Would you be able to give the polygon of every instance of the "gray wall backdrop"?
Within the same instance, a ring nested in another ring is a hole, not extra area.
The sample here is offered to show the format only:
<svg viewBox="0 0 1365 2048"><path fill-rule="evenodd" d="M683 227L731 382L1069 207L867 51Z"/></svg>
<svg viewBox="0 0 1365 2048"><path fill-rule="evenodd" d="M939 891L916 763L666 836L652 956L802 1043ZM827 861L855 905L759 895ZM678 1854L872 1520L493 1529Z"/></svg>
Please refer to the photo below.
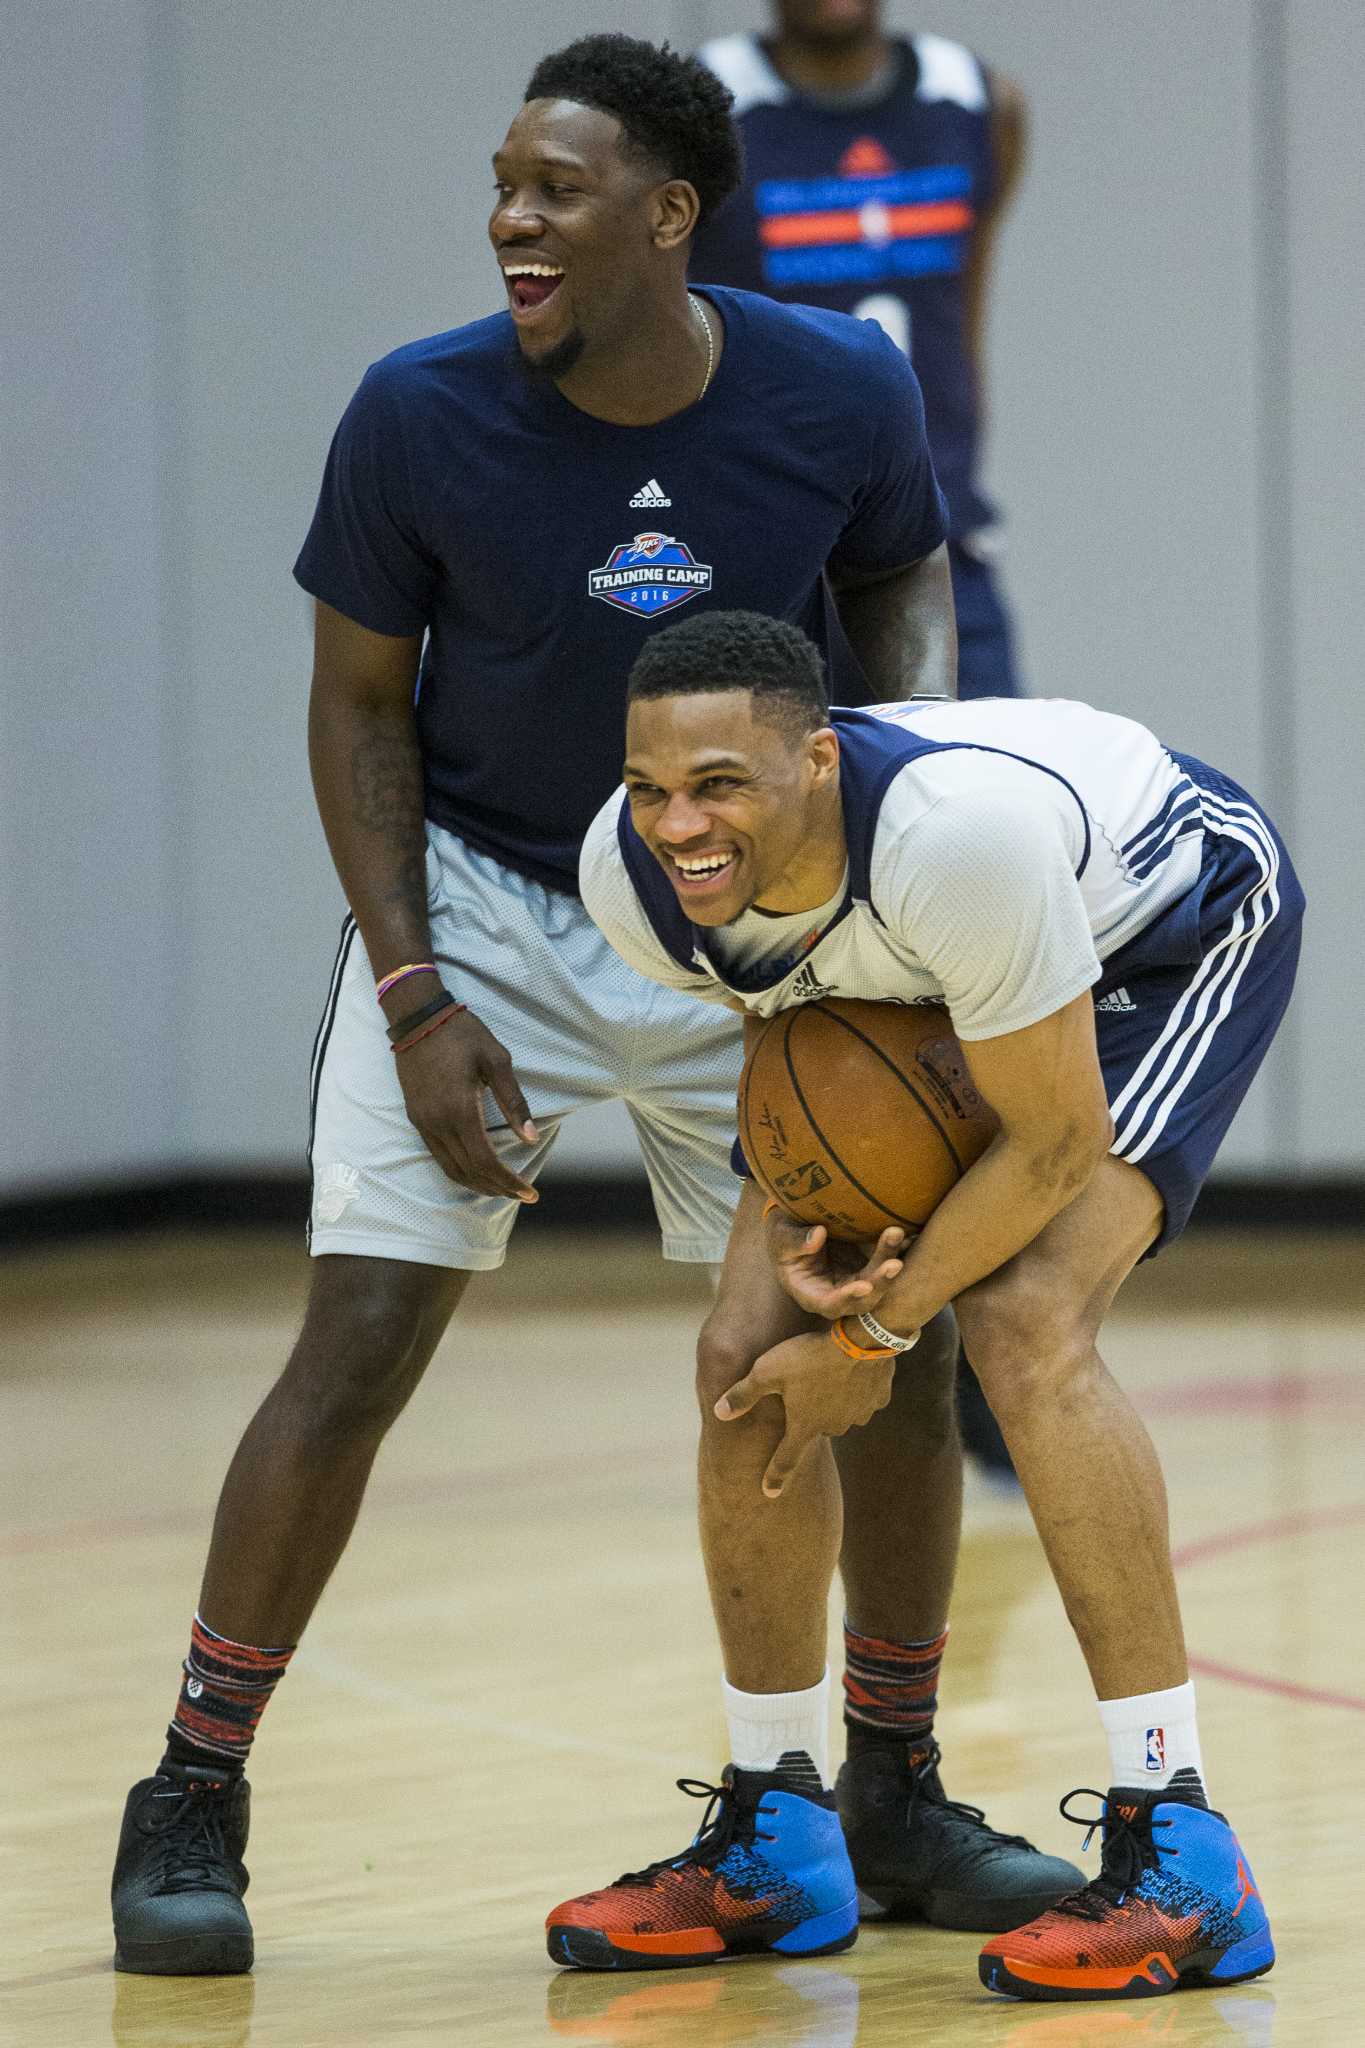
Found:
<svg viewBox="0 0 1365 2048"><path fill-rule="evenodd" d="M310 621L289 575L336 418L367 361L395 344L491 310L501 298L484 240L488 162L536 56L577 32L622 21L612 1L556 0L494 16L461 0L318 0L285 9L261 0L41 0L11 26L0 119L6 277L0 421L0 1195L176 1171L290 1167L303 1156L306 1063L342 909L311 803L302 751ZM1295 850L1313 904L1300 993L1283 1041L1225 1150L1225 1169L1281 1175L1365 1171L1365 1110L1356 1080L1365 713L1361 696L1365 286L1357 81L1365 74L1365 11L1352 0L1034 0L1028 8L946 0L930 14L894 17L962 37L1023 83L1034 109L1033 161L1001 258L992 331L990 479L1011 515L1009 578L1033 688L1129 711L1244 779L1272 806ZM649 0L620 25L682 42L763 19L757 0ZM608 1114L563 1141L570 1167L623 1163L629 1140Z"/></svg>

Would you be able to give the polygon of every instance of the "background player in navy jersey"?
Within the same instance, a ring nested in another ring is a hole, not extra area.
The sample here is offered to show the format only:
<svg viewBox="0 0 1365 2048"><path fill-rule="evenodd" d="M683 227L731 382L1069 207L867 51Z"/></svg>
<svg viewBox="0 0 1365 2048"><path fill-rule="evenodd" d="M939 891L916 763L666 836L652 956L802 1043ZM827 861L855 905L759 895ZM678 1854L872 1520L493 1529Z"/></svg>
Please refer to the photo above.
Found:
<svg viewBox="0 0 1365 2048"><path fill-rule="evenodd" d="M581 836L618 776L627 674L643 642L681 606L744 605L798 622L821 644L841 690L882 698L952 690L954 639L944 520L910 365L875 326L720 289L689 295L685 261L694 224L733 187L740 165L727 94L705 68L642 41L591 37L544 61L495 158L491 238L506 302L495 316L403 348L371 367L339 426L297 577L318 601L309 740L317 801L350 909L312 1065L313 1279L304 1328L284 1372L245 1432L222 1493L179 1701L161 1766L129 1795L113 1891L119 1967L177 1973L248 1969L253 1943L245 1908L246 1758L258 1721L350 1533L378 1444L416 1385L474 1269L495 1268L563 1117L583 1103L624 1097L639 1133L670 1258L720 1260L736 1196L728 1166L740 1027L656 990L616 960L577 899ZM938 1419L930 1450L893 1417L883 1500L864 1483L851 1510L850 1602L909 1640L941 1633L957 1540L961 1461L951 1416L952 1332L945 1317L911 1406ZM1032 1884L1040 1860L940 1804L932 1824L901 1831L922 1869L967 1860L979 1910ZM879 1536L889 1525L920 1562L915 1583Z"/></svg>
<svg viewBox="0 0 1365 2048"><path fill-rule="evenodd" d="M666 987L766 1019L818 992L859 999L945 1002L1001 1130L897 1260L889 1231L856 1284L826 1260L822 1235L764 1210L751 1183L738 1213L712 1321L772 1347L736 1385L717 1384L712 1432L744 1441L751 1473L748 1524L736 1503L714 1576L764 1639L770 1684L799 1683L822 1625L838 1533L828 1438L866 1421L916 1369L916 1333L949 1301L1006 1435L1050 1564L1094 1681L1111 1757L1100 1877L983 1950L979 1974L990 1989L1040 1999L1139 1996L1260 1975L1275 1959L1266 1913L1235 1835L1208 1803L1169 1545L1164 1485L1150 1436L1094 1348L1107 1308L1136 1262L1174 1240L1286 1009L1297 963L1304 898L1276 830L1248 794L1209 765L1167 750L1140 725L1078 703L904 704L830 713L816 650L782 621L714 611L663 632L642 653L632 673L624 781L586 835L583 900L625 961ZM704 1956L717 1882L763 1887L765 1868L819 1823L742 1772L722 1790L710 1833L682 1860L559 1907L549 1923L564 1960L639 1962L641 1928L669 1926L674 1959ZM793 1537L779 1603L761 1566L763 1517L800 1485L808 1515ZM812 1879L781 1911L830 1915L829 1891ZM853 1816L850 1847L879 1826L876 1812Z"/></svg>
<svg viewBox="0 0 1365 2048"><path fill-rule="evenodd" d="M959 633L958 697L1013 694L1017 687L1008 618L991 568L999 540L997 515L978 484L985 327L993 243L1022 167L1026 110L1018 86L984 67L968 49L939 35L889 36L877 0L774 0L770 34L724 36L704 45L698 55L732 91L745 146L745 177L739 190L701 224L692 252L692 276L876 319L911 356L922 388L934 468L950 509L950 555Z"/></svg>

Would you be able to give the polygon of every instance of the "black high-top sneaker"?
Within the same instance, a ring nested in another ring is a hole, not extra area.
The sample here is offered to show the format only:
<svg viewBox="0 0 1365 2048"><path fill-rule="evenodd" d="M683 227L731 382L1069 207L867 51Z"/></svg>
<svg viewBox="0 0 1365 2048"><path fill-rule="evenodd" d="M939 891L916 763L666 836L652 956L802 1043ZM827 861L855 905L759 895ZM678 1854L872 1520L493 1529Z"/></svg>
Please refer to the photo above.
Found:
<svg viewBox="0 0 1365 2048"><path fill-rule="evenodd" d="M137 1783L128 1794L112 1882L116 1970L135 1973L229 1975L251 1970L254 1952L251 1924L242 1900L249 1878L242 1859L248 1835L250 1794L246 1779L215 1775L209 1767L180 1766L164 1760L155 1777Z"/></svg>
<svg viewBox="0 0 1365 2048"><path fill-rule="evenodd" d="M939 1774L940 1748L930 1739L922 1743L867 1744L855 1750L838 1774L836 1799L866 1916L918 1920L956 1930L1002 1932L1021 1925L1085 1882L1083 1873L1069 1862L1040 1852L1023 1837L1002 1834L987 1824L981 1809L947 1798Z"/></svg>

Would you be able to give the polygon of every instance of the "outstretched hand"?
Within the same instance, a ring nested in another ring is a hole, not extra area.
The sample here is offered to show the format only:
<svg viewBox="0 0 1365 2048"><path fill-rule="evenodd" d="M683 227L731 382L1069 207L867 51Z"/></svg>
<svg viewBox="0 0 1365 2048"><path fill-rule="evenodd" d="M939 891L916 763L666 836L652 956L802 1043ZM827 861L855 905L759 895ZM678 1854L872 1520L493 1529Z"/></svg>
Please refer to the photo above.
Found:
<svg viewBox="0 0 1365 2048"><path fill-rule="evenodd" d="M720 1421L734 1421L749 1413L762 1399L781 1398L785 1414L785 1432L765 1471L761 1489L768 1499L778 1498L815 1442L821 1437L842 1435L848 1428L863 1424L890 1401L896 1360L892 1357L858 1361L846 1358L825 1333L813 1333L790 1338L762 1355L743 1379L718 1400L714 1412Z"/></svg>
<svg viewBox="0 0 1365 2048"><path fill-rule="evenodd" d="M842 1316L875 1309L902 1270L906 1231L894 1226L883 1231L869 1254L864 1247L831 1239L824 1225L804 1226L778 1208L768 1218L769 1242L783 1289L803 1310L834 1322Z"/></svg>

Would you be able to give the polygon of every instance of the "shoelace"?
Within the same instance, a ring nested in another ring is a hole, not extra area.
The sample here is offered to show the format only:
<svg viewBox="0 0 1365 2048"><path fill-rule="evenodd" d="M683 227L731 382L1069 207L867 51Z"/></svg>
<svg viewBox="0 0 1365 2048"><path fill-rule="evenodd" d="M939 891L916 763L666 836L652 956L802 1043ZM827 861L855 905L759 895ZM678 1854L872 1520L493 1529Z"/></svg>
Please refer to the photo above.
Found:
<svg viewBox="0 0 1365 2048"><path fill-rule="evenodd" d="M625 1873L615 1882L620 1885L643 1886L652 1883L663 1871L681 1871L689 1866L718 1864L738 1837L745 1846L754 1839L770 1840L774 1837L757 1829L757 1815L773 1815L776 1809L759 1805L741 1821L740 1806L733 1784L713 1785L705 1781L681 1778L675 1782L679 1790L694 1798L704 1798L709 1801L693 1842L682 1854L657 1861L636 1872Z"/></svg>
<svg viewBox="0 0 1365 2048"><path fill-rule="evenodd" d="M213 1789L189 1782L179 1793L153 1794L150 1817L141 1824L145 1834L162 1838L161 1889L168 1894L188 1890L220 1890L235 1893L236 1888L223 1866L230 1860L224 1830L226 1799ZM158 1816L154 1808L164 1803L167 1810ZM173 1855L175 1868L167 1875Z"/></svg>
<svg viewBox="0 0 1365 2048"><path fill-rule="evenodd" d="M1095 1832L1104 1827L1101 1871L1088 1885L1056 1902L1050 1910L1089 1920L1102 1920L1140 1881L1144 1871L1159 1869L1159 1856L1179 1853L1154 1841L1154 1830L1173 1826L1170 1820L1153 1821L1149 1808L1137 1821L1129 1822L1109 1802L1106 1796L1093 1788L1079 1788L1065 1795L1058 1809L1065 1819L1086 1829L1082 1850L1088 1849ZM1099 1814L1075 1814L1069 1810L1069 1802L1078 1797L1090 1797L1100 1802Z"/></svg>
<svg viewBox="0 0 1365 2048"><path fill-rule="evenodd" d="M964 1802L949 1799L935 1776L942 1756L939 1746L931 1742L920 1761L911 1767L911 1792L906 1821L912 1824L917 1805L924 1803L967 1820L981 1830L980 1853L987 1853L998 1845L1017 1846L1028 1850L1032 1846L1024 1837L1006 1834L990 1826L985 1819L984 1810Z"/></svg>

